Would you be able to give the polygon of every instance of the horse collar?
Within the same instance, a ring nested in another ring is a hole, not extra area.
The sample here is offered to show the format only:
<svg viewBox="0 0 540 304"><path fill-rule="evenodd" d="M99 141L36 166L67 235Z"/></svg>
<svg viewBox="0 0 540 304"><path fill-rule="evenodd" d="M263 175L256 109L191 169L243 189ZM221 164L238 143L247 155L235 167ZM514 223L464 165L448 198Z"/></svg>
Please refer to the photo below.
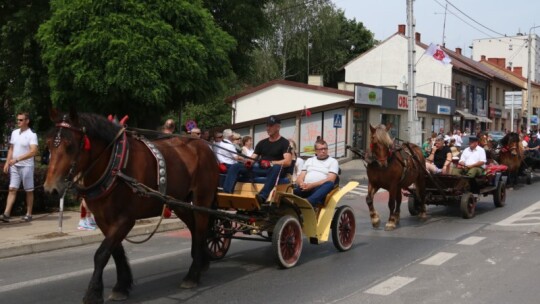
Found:
<svg viewBox="0 0 540 304"><path fill-rule="evenodd" d="M96 200L110 193L115 186L118 173L122 168L124 168L127 162L129 148L127 135L125 129L121 129L122 134L116 138L108 166L103 174L96 183L88 187L82 187L78 185L77 189L80 195L86 199L91 200Z"/></svg>

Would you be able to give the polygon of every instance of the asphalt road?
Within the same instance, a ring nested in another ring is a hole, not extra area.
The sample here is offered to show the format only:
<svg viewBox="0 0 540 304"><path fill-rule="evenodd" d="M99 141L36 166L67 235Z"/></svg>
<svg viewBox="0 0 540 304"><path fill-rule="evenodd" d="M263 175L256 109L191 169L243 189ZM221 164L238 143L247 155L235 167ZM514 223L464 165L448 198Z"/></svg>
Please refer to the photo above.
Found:
<svg viewBox="0 0 540 304"><path fill-rule="evenodd" d="M354 247L348 252L338 253L331 242L319 245L311 245L306 241L298 266L287 270L279 269L275 263L270 243L234 240L227 256L221 261L213 262L209 270L203 275L201 287L193 290L179 290L179 285L190 264L190 239L185 230L159 234L143 245L125 244L131 262L136 284L127 303L526 303L538 303L538 283L540 279L540 206L537 180L531 185L508 191L507 204L504 208L494 208L491 196L482 198L478 205L476 218L467 220L461 219L459 209L433 206L428 209L430 216L426 223L408 215L406 201L403 205L401 225L393 232L372 229L365 204L362 185L341 200L355 209L357 221L357 233ZM92 272L94 252L98 244L0 260L0 303L80 303ZM111 260L104 277L106 297L115 283L115 271ZM376 205L385 223L387 218L386 193L382 192L376 195Z"/></svg>

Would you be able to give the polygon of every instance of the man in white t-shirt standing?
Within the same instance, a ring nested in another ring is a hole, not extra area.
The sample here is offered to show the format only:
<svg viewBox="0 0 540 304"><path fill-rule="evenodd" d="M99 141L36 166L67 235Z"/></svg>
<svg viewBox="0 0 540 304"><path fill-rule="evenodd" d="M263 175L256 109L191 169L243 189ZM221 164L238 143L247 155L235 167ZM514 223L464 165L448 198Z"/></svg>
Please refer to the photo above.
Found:
<svg viewBox="0 0 540 304"><path fill-rule="evenodd" d="M22 181L26 195L27 213L22 219L28 222L32 220L32 212L34 196L34 157L38 151L38 143L37 136L29 127L29 117L28 113L19 113L17 116L17 121L19 128L13 131L11 135L9 148L6 162L4 166L4 174L9 172L10 178L9 191L6 206L4 213L0 215L0 219L5 222L9 222L11 210L15 201L16 195Z"/></svg>
<svg viewBox="0 0 540 304"><path fill-rule="evenodd" d="M296 181L297 183L294 190L294 194L307 199L314 206L323 203L327 195L334 187L339 171L339 165L336 159L333 158L328 155L328 145L324 140L320 140L315 143L315 156L306 160L302 168L302 170Z"/></svg>

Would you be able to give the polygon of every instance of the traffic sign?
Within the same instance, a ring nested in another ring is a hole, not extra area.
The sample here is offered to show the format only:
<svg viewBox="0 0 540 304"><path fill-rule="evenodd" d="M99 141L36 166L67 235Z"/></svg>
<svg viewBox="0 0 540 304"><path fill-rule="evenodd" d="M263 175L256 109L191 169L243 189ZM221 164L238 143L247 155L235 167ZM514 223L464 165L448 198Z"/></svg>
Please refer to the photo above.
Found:
<svg viewBox="0 0 540 304"><path fill-rule="evenodd" d="M187 130L187 131L191 131L193 128L197 128L197 123L193 120L188 120L185 124L185 126Z"/></svg>
<svg viewBox="0 0 540 304"><path fill-rule="evenodd" d="M342 128L342 115L340 114L334 114L334 120L333 122L334 128Z"/></svg>

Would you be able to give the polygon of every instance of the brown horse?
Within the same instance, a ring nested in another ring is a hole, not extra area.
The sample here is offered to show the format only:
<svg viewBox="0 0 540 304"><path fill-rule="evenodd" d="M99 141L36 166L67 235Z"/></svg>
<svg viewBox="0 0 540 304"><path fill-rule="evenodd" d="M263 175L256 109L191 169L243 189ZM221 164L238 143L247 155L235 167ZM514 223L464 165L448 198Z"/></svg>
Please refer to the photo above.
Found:
<svg viewBox="0 0 540 304"><path fill-rule="evenodd" d="M519 174L520 168L524 159L524 153L523 148L519 134L514 132L510 132L503 137L500 142L501 148L499 152L499 163L507 166L508 182L509 185L516 185Z"/></svg>
<svg viewBox="0 0 540 304"><path fill-rule="evenodd" d="M103 303L103 270L112 254L117 270L117 281L110 298L114 300L126 300L133 283L132 273L121 242L133 227L136 220L160 215L164 204L157 199L135 194L131 182L136 181L184 202L191 202L195 205L211 208L215 202L219 175L215 157L208 145L204 141L199 139L160 134L151 141L137 133L125 129L103 117L93 114L78 114L74 111L58 120L58 114L53 111L51 117L57 126L47 135L47 142L50 152L50 162L44 187L49 192L56 190L61 194L73 182L79 195L85 197L88 206L105 238L94 255L94 271L84 298L83 303ZM181 287L190 288L197 286L202 271L209 267L209 259L206 252L206 239L209 222L208 213L193 211L186 208L171 207L190 230L192 237L191 255L193 260L188 273L182 282Z"/></svg>
<svg viewBox="0 0 540 304"><path fill-rule="evenodd" d="M402 144L400 148L394 149L393 141L388 134L384 125L380 125L375 128L370 125L371 135L371 158L368 162L367 168L368 182L368 193L366 198L366 202L369 208L372 225L374 228L378 228L380 224L380 217L373 205L373 198L376 192L381 188L388 190L389 194L388 206L390 211L389 218L384 230L394 230L400 219L400 209L402 196L401 189L406 189L414 183L416 188L417 197L420 218L425 219L426 215L426 210L424 202L425 188L425 175L426 173L425 162L421 149L416 145L408 143Z"/></svg>

